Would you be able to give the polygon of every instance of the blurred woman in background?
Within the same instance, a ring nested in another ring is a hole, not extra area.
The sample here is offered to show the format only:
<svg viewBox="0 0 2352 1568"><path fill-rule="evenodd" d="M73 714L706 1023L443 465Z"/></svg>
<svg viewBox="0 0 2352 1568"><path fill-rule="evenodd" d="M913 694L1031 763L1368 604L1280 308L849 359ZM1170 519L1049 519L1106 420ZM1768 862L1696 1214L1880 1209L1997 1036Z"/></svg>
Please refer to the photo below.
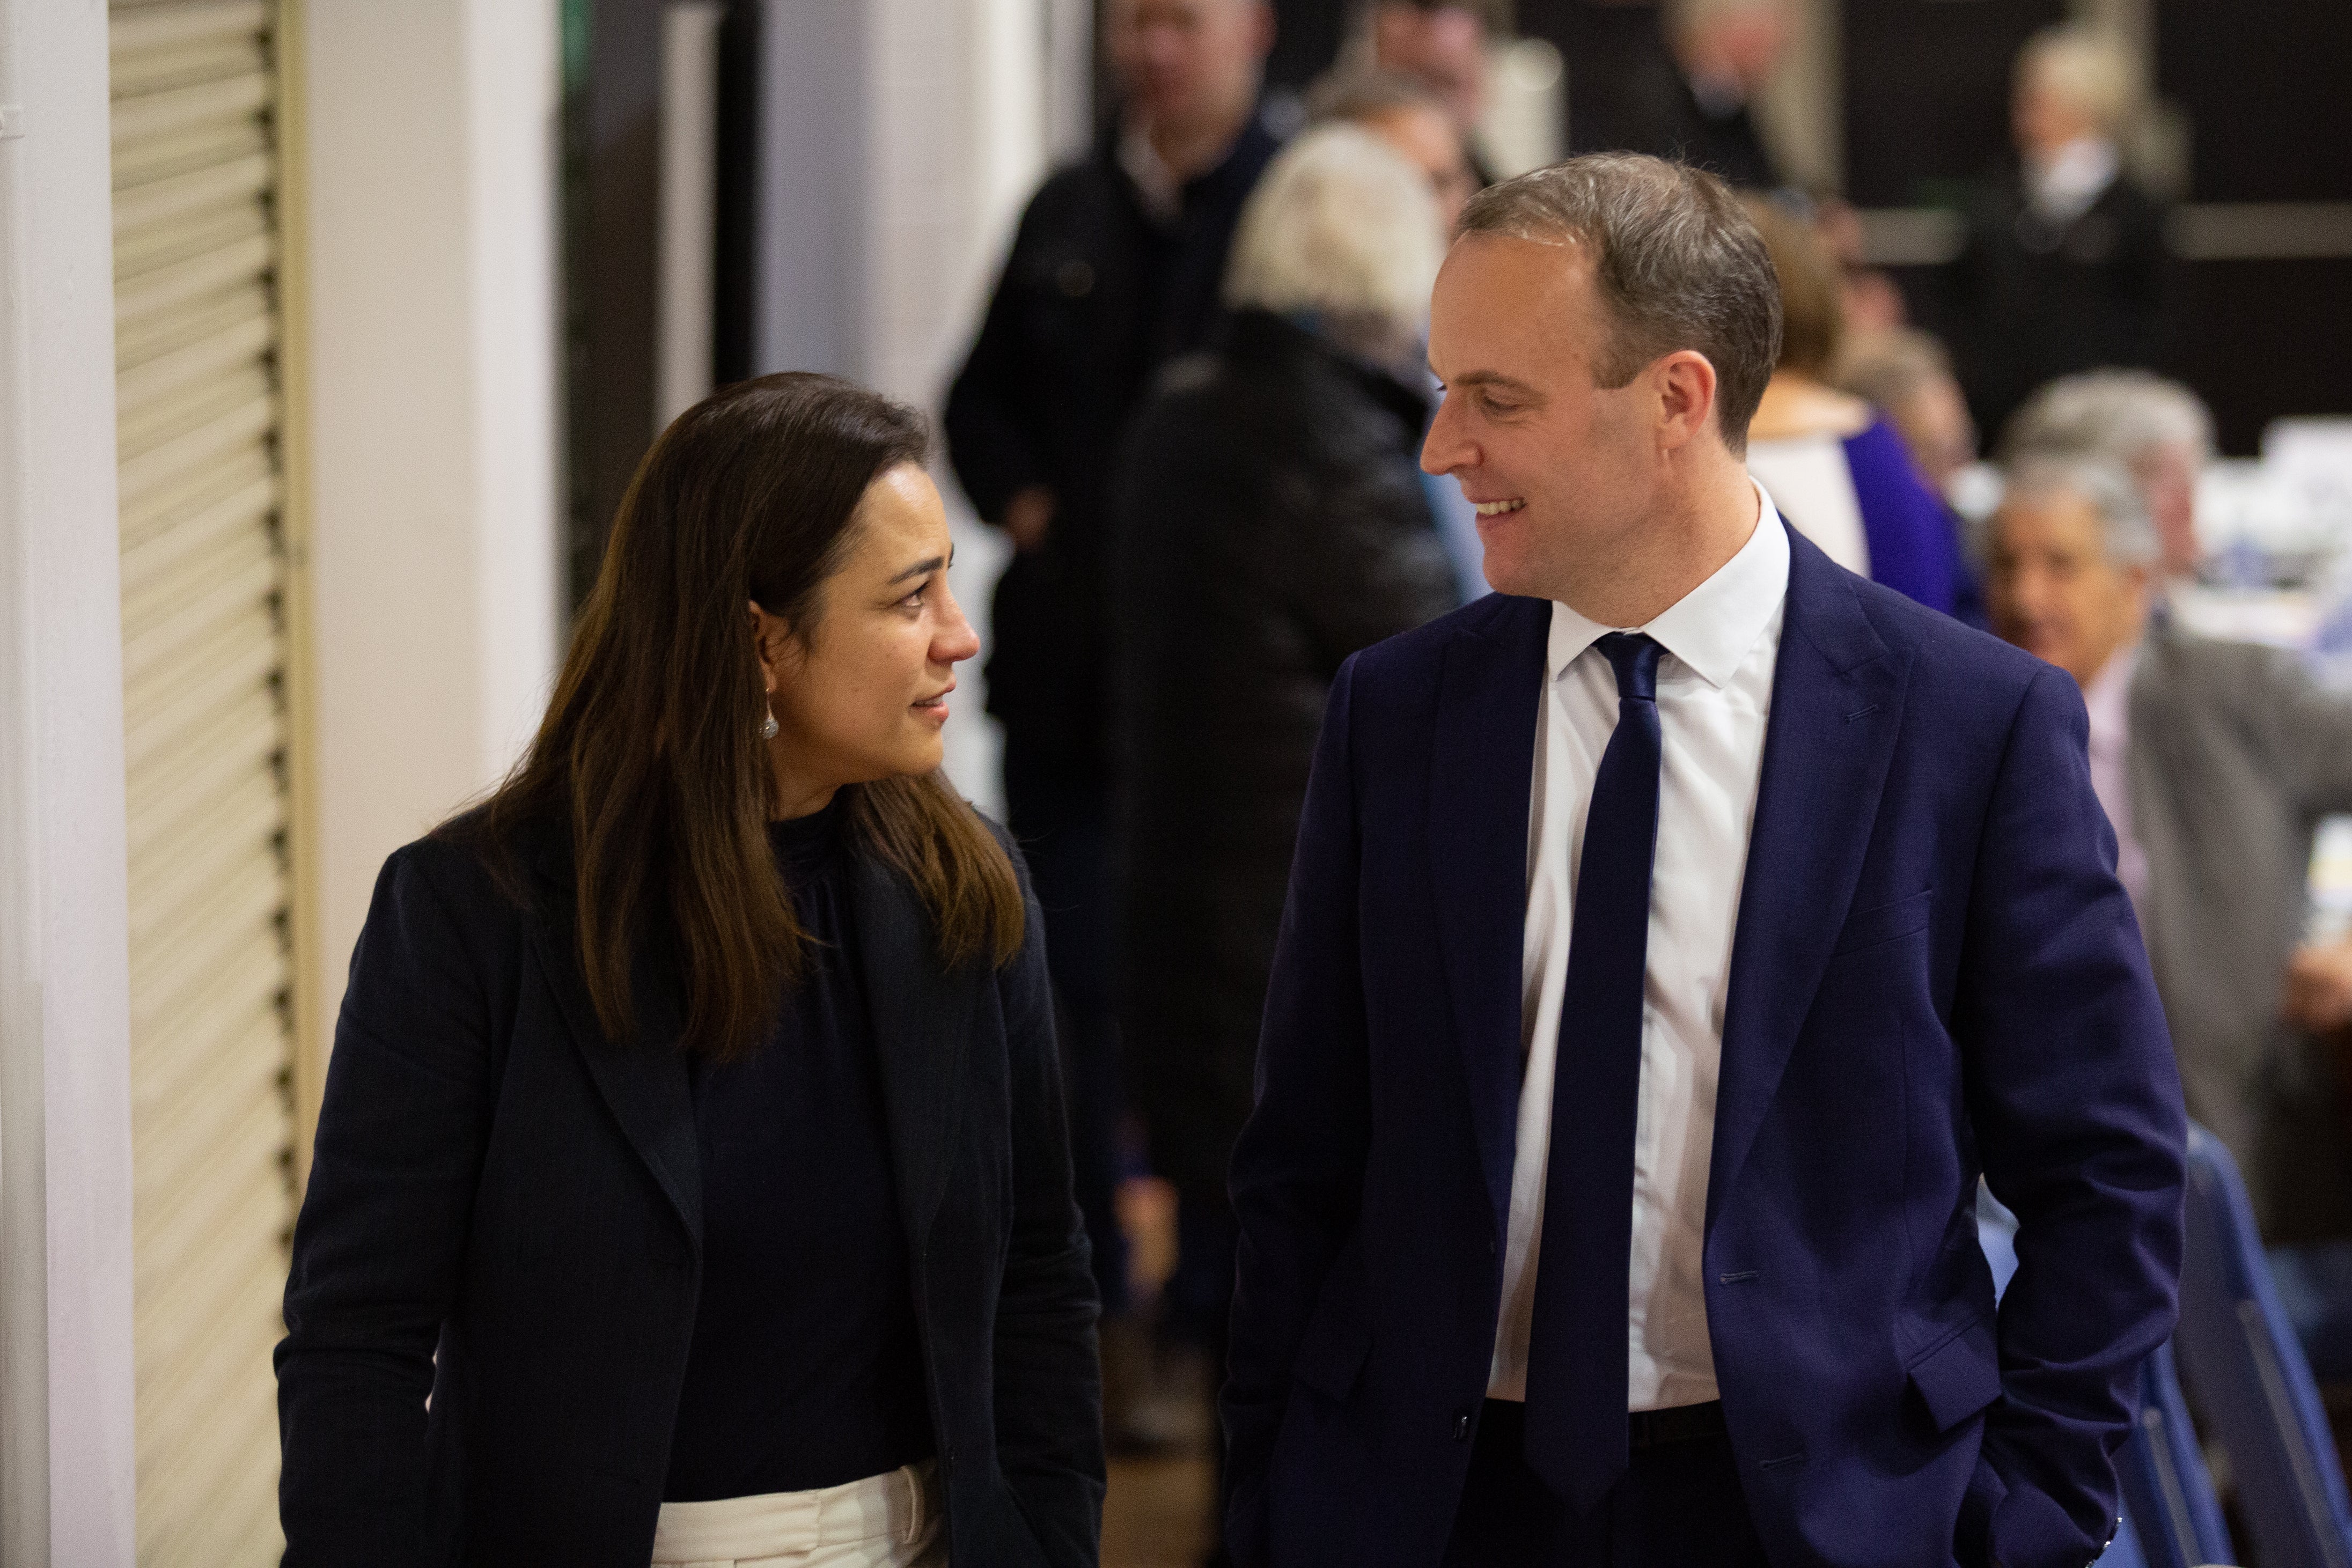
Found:
<svg viewBox="0 0 2352 1568"><path fill-rule="evenodd" d="M1152 1165L1178 1187L1181 1260L1168 1293L1177 1319L1210 1345L1219 1369L1233 1275L1233 1228L1223 1183L1233 1142L1250 1110L1256 1040L1297 821L1326 696L1339 664L1356 650L1454 608L1458 594L1421 482L1416 455L1429 410L1422 392L1426 308L1444 244L1441 218L1423 172L1362 128L1337 123L1308 131L1276 159L1243 213L1224 289L1234 316L1221 350L1174 364L1129 435L1115 492L1116 703L1121 785L1118 832L1124 874L1122 1024L1132 1099L1146 1124Z"/></svg>
<svg viewBox="0 0 2352 1568"><path fill-rule="evenodd" d="M808 1567L1092 1564L1103 1489L1092 1286L1070 1176L1039 913L1014 851L938 774L953 667L978 646L946 582L950 544L919 414L831 377L787 373L737 384L678 417L637 470L534 746L495 795L388 861L354 958L296 1237L278 1363L287 1564L563 1563L587 1568L783 1558Z"/></svg>
<svg viewBox="0 0 2352 1568"><path fill-rule="evenodd" d="M1809 227L1765 197L1745 197L1743 202L1766 241L1779 278L1783 304L1783 339L1778 364L1749 428L1747 463L1785 518L1842 565L1943 612L1977 615L1977 601L1951 514L1916 472L1901 436L1864 402L1829 384L1843 338L1839 275L1824 246Z"/></svg>

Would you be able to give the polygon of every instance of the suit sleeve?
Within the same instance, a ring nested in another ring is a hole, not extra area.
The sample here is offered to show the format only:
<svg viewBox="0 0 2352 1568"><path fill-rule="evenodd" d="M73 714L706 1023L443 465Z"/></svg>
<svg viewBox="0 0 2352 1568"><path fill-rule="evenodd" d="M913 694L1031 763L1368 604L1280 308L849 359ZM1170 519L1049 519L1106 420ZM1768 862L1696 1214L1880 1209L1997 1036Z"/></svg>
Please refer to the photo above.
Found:
<svg viewBox="0 0 2352 1568"><path fill-rule="evenodd" d="M1237 1568L1261 1568L1268 1562L1268 1471L1300 1342L1335 1258L1357 1225L1370 1134L1370 1071L1358 923L1359 828L1349 751L1352 658L1337 674L1313 764L1267 997L1256 1074L1256 1106L1234 1149L1229 1178L1239 1234L1228 1379L1221 1402L1227 1439L1227 1548Z"/></svg>
<svg viewBox="0 0 2352 1568"><path fill-rule="evenodd" d="M1050 482L1037 427L1044 414L1038 405L1036 375L1021 329L1021 280L1043 194L1024 215L1007 261L991 298L977 340L950 387L942 419L951 465L979 517L1001 526L1010 498L1024 488Z"/></svg>
<svg viewBox="0 0 2352 1568"><path fill-rule="evenodd" d="M1989 1186L2018 1217L2017 1270L1999 1311L2002 1396L1990 1409L1961 1535L1985 1541L2002 1568L2073 1568L2098 1554L2117 1518L2112 1458L2132 1428L2138 1364L2172 1333L2182 1246L2185 1123L2168 1031L2128 902L2112 872L2116 847L2089 781L2084 707L2071 680L2046 667L2034 676L2014 716L1981 836L1953 1017L1969 1107Z"/></svg>
<svg viewBox="0 0 2352 1568"><path fill-rule="evenodd" d="M1011 1074L1014 1218L996 1312L993 1360L998 1458L1008 1485L1044 1551L1044 1561L1066 1568L1082 1568L1096 1562L1106 1478L1096 1327L1098 1308L1083 1222L1073 1195L1071 1162L1040 908L1023 872L1026 940L1000 981Z"/></svg>
<svg viewBox="0 0 2352 1568"><path fill-rule="evenodd" d="M296 1228L284 1313L288 1333L276 1352L282 1455L280 1494L286 1565L406 1564L435 1560L426 1460L426 1408L439 1331L456 1296L487 1137L492 1091L490 1007L476 951L452 903L425 873L428 862L455 852L431 842L399 851L385 865L356 949L330 1065L309 1185Z"/></svg>
<svg viewBox="0 0 2352 1568"><path fill-rule="evenodd" d="M2352 810L2352 695L2324 686L2313 677L2299 656L2278 649L2248 650L2253 678L2242 707L2259 716L2279 775L2308 818Z"/></svg>

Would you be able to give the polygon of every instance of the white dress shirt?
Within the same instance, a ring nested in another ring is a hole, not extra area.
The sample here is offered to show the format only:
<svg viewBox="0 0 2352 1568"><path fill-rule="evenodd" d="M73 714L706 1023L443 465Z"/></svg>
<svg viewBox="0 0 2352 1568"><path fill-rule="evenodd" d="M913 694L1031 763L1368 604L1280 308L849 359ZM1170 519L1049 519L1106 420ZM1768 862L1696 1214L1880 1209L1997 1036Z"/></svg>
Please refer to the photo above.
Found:
<svg viewBox="0 0 2352 1568"><path fill-rule="evenodd" d="M1629 1409L1639 1411L1702 1403L1717 1397L1703 1288L1703 1236L1718 1068L1735 924L1753 821L1790 567L1790 546L1771 501L1759 486L1759 522L1745 546L1710 578L1643 627L1611 629L1555 602L1549 633L1546 690L1536 727L1523 959L1523 1073L1507 1235L1502 1304L1487 1394L1524 1401L1574 893L1585 822L1597 770L1618 718L1619 698L1611 664L1592 644L1611 630L1641 630L1663 646L1656 687L1663 746L1658 836L1653 874L1634 1159L1628 1310ZM1579 1042L1564 1042L1571 1065Z"/></svg>
<svg viewBox="0 0 2352 1568"><path fill-rule="evenodd" d="M2137 643L2112 654L2084 694L2088 723L2088 756L2095 791L2117 837L2117 876L2144 921L2149 873L2145 852L2136 838L2130 798L2127 758L2129 695L2137 664Z"/></svg>
<svg viewBox="0 0 2352 1568"><path fill-rule="evenodd" d="M2085 214L2120 174L2120 159L2114 142L2087 135L2066 142L2046 159L2026 159L2021 169L2029 209L2052 226L2063 228Z"/></svg>

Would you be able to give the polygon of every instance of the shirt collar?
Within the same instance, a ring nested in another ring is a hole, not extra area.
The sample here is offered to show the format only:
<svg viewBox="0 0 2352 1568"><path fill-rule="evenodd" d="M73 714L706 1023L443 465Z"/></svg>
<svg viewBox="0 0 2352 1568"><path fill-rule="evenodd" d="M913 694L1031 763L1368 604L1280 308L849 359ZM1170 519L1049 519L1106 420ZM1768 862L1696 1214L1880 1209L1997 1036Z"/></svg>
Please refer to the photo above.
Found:
<svg viewBox="0 0 2352 1568"><path fill-rule="evenodd" d="M2094 136L2070 141L2044 160L2028 161L2025 172L2031 204L2043 216L2059 223L2070 222L2089 208L2116 178L2121 169L2117 151L2112 142Z"/></svg>
<svg viewBox="0 0 2352 1568"><path fill-rule="evenodd" d="M2139 655L2139 644L2135 643L2112 653L2084 694L2088 719L2091 749L2103 751L2120 743L2126 736L2128 720L2128 696Z"/></svg>
<svg viewBox="0 0 2352 1568"><path fill-rule="evenodd" d="M1147 128L1139 120L1130 120L1125 123L1118 146L1118 162L1133 183L1146 213L1159 223L1171 223L1181 214L1183 187L1153 148Z"/></svg>
<svg viewBox="0 0 2352 1568"><path fill-rule="evenodd" d="M1727 684L1774 620L1785 598L1790 570L1790 546L1774 505L1760 485L1755 486L1759 513L1751 537L1733 557L1707 579L1649 622L1638 628L1612 628L1591 621L1564 603L1554 601L1548 657L1549 674L1555 681L1599 638L1613 630L1637 630L1657 641L1664 650L1718 690Z"/></svg>

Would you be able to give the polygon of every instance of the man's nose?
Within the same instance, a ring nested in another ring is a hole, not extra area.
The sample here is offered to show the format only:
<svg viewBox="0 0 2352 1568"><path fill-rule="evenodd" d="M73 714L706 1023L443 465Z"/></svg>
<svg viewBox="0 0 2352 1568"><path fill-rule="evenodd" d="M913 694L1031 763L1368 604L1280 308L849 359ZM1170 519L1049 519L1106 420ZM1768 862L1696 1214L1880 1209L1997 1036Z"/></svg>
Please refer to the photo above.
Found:
<svg viewBox="0 0 2352 1568"><path fill-rule="evenodd" d="M1460 420L1450 394L1441 402L1424 439L1420 460L1422 468L1431 475L1444 475L1457 468L1475 465L1475 450L1460 431Z"/></svg>

